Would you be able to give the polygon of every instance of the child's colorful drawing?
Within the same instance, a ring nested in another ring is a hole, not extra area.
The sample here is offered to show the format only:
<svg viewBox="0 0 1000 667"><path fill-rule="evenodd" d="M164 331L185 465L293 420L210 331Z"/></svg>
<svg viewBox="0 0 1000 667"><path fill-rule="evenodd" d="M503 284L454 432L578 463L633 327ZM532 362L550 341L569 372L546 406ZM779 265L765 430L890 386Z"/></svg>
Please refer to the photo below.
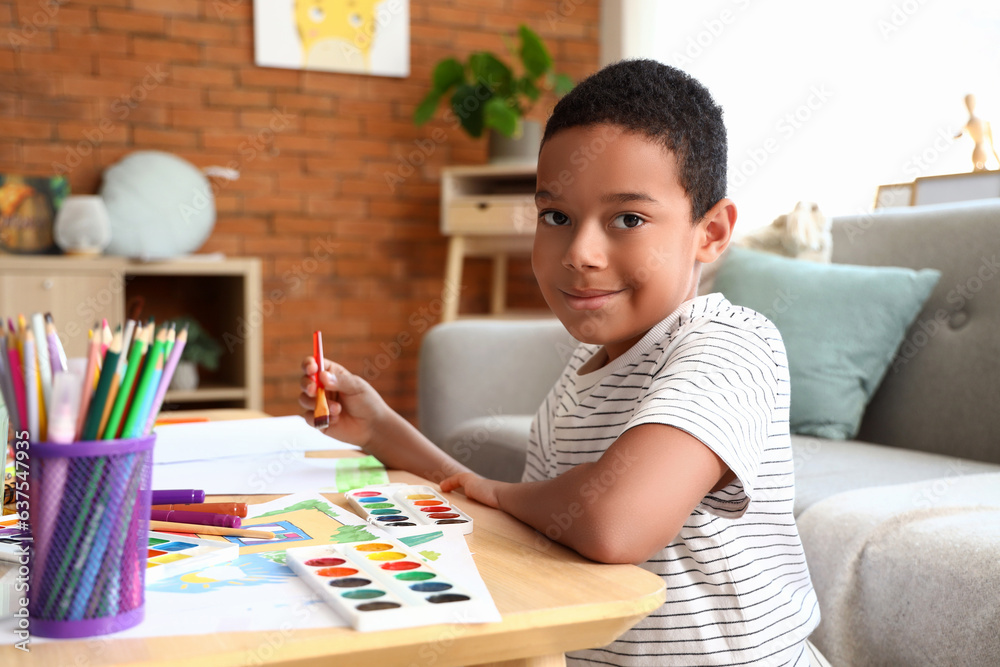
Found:
<svg viewBox="0 0 1000 667"><path fill-rule="evenodd" d="M254 0L255 62L261 66L405 77L409 75L409 0Z"/></svg>

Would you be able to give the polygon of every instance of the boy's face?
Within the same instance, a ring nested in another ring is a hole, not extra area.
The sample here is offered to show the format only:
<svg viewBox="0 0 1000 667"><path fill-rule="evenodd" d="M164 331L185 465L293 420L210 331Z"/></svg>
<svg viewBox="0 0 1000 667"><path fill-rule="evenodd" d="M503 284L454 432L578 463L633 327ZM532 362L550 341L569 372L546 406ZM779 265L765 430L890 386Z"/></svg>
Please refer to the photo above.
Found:
<svg viewBox="0 0 1000 667"><path fill-rule="evenodd" d="M536 201L539 213L532 257L532 267L546 302L574 337L583 342L604 345L610 359L620 356L659 322L696 293L696 261L703 238L700 225L692 225L691 201L680 184L674 154L639 134L625 133L618 126L603 124L561 130L544 144L538 160Z"/></svg>

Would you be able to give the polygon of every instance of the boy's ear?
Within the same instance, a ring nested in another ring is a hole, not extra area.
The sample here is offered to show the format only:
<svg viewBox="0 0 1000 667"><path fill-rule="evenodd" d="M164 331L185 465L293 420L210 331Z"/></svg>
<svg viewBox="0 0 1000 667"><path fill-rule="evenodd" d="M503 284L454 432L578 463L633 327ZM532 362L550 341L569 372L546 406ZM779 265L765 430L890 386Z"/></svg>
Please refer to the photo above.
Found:
<svg viewBox="0 0 1000 667"><path fill-rule="evenodd" d="M715 261L725 250L731 241L733 229L737 218L737 211L734 203L729 198L723 198L712 207L697 224L697 235L696 260L704 264Z"/></svg>

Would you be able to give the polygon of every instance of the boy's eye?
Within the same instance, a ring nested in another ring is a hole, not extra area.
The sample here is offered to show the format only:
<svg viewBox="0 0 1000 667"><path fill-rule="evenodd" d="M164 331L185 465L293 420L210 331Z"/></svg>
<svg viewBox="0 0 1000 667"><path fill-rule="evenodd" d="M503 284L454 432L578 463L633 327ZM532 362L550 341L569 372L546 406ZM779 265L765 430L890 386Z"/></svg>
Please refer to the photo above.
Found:
<svg viewBox="0 0 1000 667"><path fill-rule="evenodd" d="M563 226L569 223L569 218L565 214L558 211L548 211L541 214L541 218L546 224L554 226Z"/></svg>
<svg viewBox="0 0 1000 667"><path fill-rule="evenodd" d="M612 227L617 228L633 229L646 223L639 215L627 213L615 217L612 223Z"/></svg>

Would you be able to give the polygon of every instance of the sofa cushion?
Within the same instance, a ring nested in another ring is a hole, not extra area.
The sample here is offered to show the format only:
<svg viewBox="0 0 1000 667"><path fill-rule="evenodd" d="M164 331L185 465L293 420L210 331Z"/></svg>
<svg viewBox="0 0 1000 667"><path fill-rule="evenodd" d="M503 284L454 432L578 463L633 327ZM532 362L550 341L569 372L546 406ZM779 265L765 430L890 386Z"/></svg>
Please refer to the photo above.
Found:
<svg viewBox="0 0 1000 667"><path fill-rule="evenodd" d="M793 259L733 246L715 281L715 287L733 303L751 308L770 318L782 334L788 357L791 391L790 425L792 432L846 440L856 435L867 403L878 386L906 332L940 277L939 271L828 264Z"/></svg>
<svg viewBox="0 0 1000 667"><path fill-rule="evenodd" d="M449 433L441 445L443 450L474 471L488 478L502 481L521 482L526 456L526 449L533 415L495 415L465 420Z"/></svg>
<svg viewBox="0 0 1000 667"><path fill-rule="evenodd" d="M1000 472L1000 465L942 455L862 442L830 440L805 436L792 436L792 444L795 467L795 499L794 512L797 517L808 508L824 499L842 492L863 488L941 478L948 479L963 475L993 472Z"/></svg>
<svg viewBox="0 0 1000 667"><path fill-rule="evenodd" d="M1000 604L996 586L1000 575L1000 473L940 478L916 483L863 489L838 494L811 506L797 521L822 616L822 622L810 638L834 665L1000 665L1000 636L997 632Z"/></svg>

